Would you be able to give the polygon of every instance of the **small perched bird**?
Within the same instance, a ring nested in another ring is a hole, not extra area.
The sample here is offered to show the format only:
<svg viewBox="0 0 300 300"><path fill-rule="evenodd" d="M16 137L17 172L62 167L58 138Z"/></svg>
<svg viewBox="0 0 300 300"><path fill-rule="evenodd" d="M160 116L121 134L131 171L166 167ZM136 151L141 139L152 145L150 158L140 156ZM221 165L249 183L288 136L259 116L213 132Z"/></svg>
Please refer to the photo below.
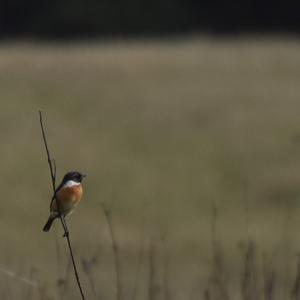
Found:
<svg viewBox="0 0 300 300"><path fill-rule="evenodd" d="M73 212L76 207L80 201L82 197L83 191L81 183L83 179L86 175L82 174L79 172L72 171L65 174L61 183L56 189L51 201L50 208L50 215L47 222L44 227L42 231L48 232L52 225L53 221L61 216L65 217L67 215Z"/></svg>

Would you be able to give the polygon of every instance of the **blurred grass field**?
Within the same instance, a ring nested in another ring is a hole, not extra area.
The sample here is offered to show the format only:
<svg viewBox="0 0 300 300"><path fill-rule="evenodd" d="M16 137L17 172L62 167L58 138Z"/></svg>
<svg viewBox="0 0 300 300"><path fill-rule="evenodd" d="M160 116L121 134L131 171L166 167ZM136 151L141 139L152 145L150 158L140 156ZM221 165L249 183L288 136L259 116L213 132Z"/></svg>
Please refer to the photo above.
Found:
<svg viewBox="0 0 300 300"><path fill-rule="evenodd" d="M147 299L147 251L150 241L155 241L158 262L157 281L161 282L162 252L167 251L169 259L171 299L201 299L212 262L212 237L214 229L226 255L226 269L230 278L238 278L241 273L241 243L249 237L254 240L258 250L258 263L265 257L287 283L277 294L278 299L284 299L293 284L289 279L295 277L297 256L300 248L298 233L300 222L300 84L300 43L296 40L283 38L255 39L195 39L164 41L140 41L85 44L1 44L0 49L0 89L1 177L2 197L0 204L1 267L27 277L33 272L50 299L57 299L56 280L66 272L67 248L58 222L50 234L43 234L42 227L47 218L51 193L50 177L38 121L38 109L43 111L50 150L57 162L58 182L66 171L79 170L88 174L83 202L68 220L77 259L98 256L97 268L92 270L97 292L104 299L115 299L115 279L109 233L101 206L101 202L111 209L113 223L120 251L123 299L129 299L133 292L140 244L143 250L141 271L137 286L137 299ZM1 299L24 299L24 283L0 273ZM86 274L80 269L85 289L89 299L96 298ZM77 290L70 291L69 299L77 298ZM212 206L217 206L217 217L213 217ZM159 289L155 299L164 299ZM238 290L231 299L240 299ZM57 242L60 254L57 258Z"/></svg>

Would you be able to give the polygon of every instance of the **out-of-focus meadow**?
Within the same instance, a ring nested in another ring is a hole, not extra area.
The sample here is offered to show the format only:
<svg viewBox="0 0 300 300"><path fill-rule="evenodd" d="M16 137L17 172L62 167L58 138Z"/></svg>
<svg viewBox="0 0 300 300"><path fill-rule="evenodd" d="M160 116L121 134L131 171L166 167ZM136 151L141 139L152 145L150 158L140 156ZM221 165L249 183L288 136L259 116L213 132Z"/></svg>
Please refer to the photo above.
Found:
<svg viewBox="0 0 300 300"><path fill-rule="evenodd" d="M1 198L0 203L0 299L80 299L70 268L67 247L58 221L48 235L41 231L47 218L51 193L51 182L38 120L38 109L43 111L50 151L57 161L58 182L67 170L79 170L88 174L83 201L68 221L84 289L88 299L115 299L119 294L119 300L166 299L300 299L300 282L297 278L297 255L300 249L300 83L300 42L290 39L192 39L165 41L112 42L88 44L1 44L0 49ZM118 249L112 251L110 231L101 204L107 206ZM115 259L116 255L119 284L117 292Z"/></svg>

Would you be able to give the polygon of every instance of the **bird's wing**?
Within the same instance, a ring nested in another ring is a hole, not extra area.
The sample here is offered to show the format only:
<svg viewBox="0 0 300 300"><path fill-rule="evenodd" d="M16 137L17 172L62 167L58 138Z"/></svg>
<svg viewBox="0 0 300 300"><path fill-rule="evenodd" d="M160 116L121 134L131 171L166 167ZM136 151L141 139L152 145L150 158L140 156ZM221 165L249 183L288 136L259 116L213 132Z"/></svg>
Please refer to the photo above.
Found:
<svg viewBox="0 0 300 300"><path fill-rule="evenodd" d="M51 212L51 208L52 206L54 200L55 202L57 192L62 188L63 184L63 181L56 189L52 197L50 205L50 210Z"/></svg>

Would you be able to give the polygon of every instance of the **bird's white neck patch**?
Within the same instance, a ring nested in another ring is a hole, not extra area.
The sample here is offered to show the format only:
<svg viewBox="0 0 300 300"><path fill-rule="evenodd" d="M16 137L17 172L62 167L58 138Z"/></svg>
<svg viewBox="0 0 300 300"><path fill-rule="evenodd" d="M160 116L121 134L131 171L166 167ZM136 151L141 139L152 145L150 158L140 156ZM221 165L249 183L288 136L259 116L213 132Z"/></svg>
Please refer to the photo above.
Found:
<svg viewBox="0 0 300 300"><path fill-rule="evenodd" d="M64 185L64 187L69 187L76 186L80 185L80 183L72 180L67 181Z"/></svg>

